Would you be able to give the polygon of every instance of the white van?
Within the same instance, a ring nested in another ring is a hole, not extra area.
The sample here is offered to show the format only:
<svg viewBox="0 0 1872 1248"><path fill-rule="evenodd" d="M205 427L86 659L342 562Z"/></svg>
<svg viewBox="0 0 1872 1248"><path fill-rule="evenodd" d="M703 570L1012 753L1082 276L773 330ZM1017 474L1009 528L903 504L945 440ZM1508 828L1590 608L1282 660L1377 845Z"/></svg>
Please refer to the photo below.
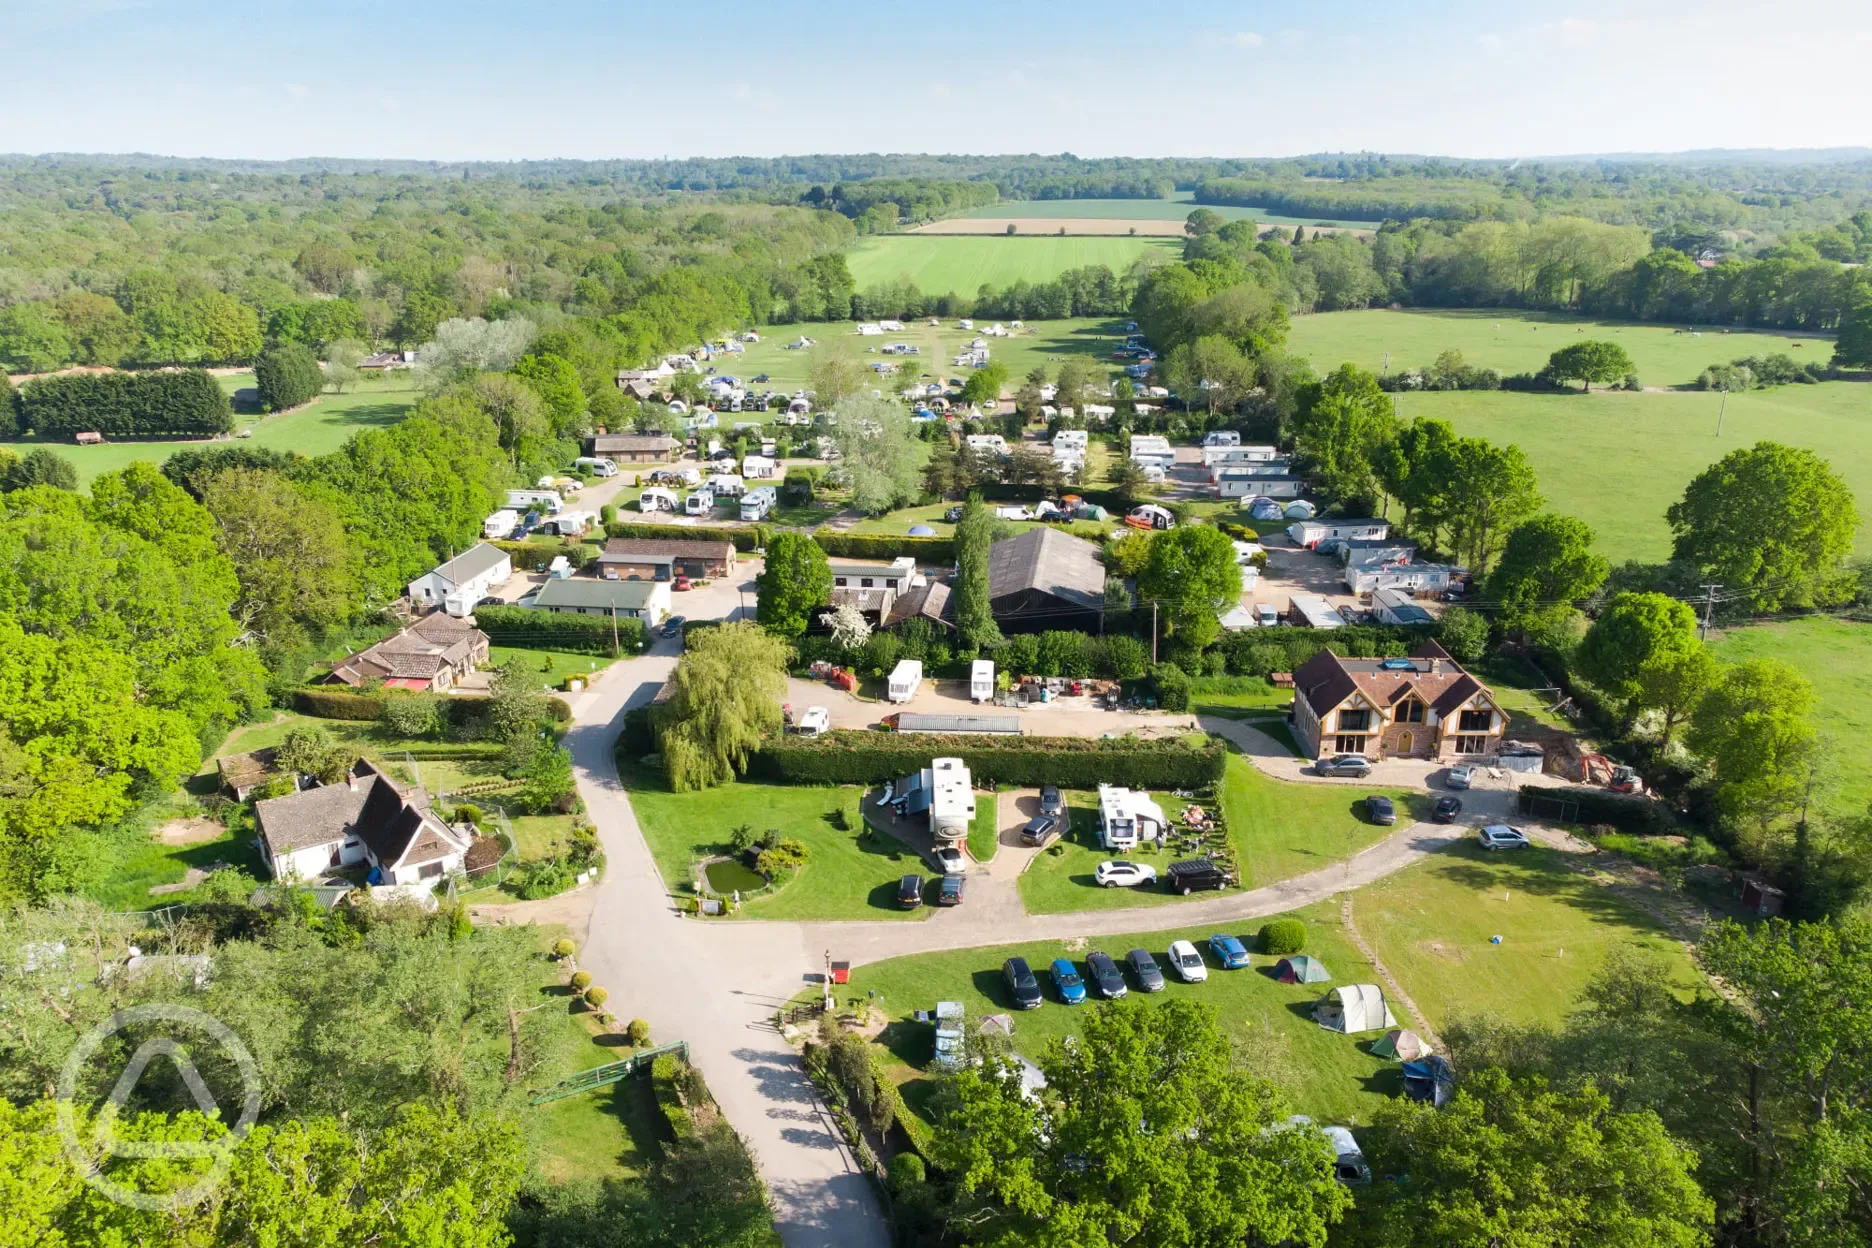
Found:
<svg viewBox="0 0 1872 1248"><path fill-rule="evenodd" d="M1254 614L1257 626L1262 627L1273 627L1280 624L1280 613L1272 604L1257 604L1254 608Z"/></svg>
<svg viewBox="0 0 1872 1248"><path fill-rule="evenodd" d="M617 475L618 470L616 463L607 457L580 457L575 460L575 467L581 469L590 471L594 475L604 479Z"/></svg>

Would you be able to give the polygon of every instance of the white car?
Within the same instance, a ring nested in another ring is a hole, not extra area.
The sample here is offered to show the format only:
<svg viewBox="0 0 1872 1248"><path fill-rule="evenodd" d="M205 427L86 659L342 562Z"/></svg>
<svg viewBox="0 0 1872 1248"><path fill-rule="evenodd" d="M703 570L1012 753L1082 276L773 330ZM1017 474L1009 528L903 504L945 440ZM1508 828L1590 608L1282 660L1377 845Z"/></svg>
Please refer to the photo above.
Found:
<svg viewBox="0 0 1872 1248"><path fill-rule="evenodd" d="M1505 825L1488 825L1479 830L1479 840L1482 848L1486 850L1497 849L1513 849L1527 847L1530 843L1526 835L1515 828Z"/></svg>
<svg viewBox="0 0 1872 1248"><path fill-rule="evenodd" d="M1096 869L1095 880L1099 886L1108 888L1132 886L1156 882L1157 874L1154 867L1144 864L1119 860L1100 862Z"/></svg>
<svg viewBox="0 0 1872 1248"><path fill-rule="evenodd" d="M967 859L962 850L956 845L947 845L936 848L933 857L940 870L945 874L961 874L966 871Z"/></svg>
<svg viewBox="0 0 1872 1248"><path fill-rule="evenodd" d="M1197 983L1207 981L1207 965L1193 944L1186 940L1178 940L1171 943L1167 952L1171 970L1185 983Z"/></svg>

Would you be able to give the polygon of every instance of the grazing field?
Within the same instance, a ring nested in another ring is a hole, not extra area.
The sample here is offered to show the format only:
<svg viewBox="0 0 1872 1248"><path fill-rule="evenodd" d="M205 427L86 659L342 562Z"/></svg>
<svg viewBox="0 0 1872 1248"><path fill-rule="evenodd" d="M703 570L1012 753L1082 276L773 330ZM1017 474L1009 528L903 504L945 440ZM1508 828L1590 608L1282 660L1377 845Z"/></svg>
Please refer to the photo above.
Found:
<svg viewBox="0 0 1872 1248"><path fill-rule="evenodd" d="M1197 207L1205 207L1229 220L1249 218L1263 225L1325 225L1370 229L1374 222L1323 218L1298 218L1236 206L1200 205L1193 203L1192 192L1180 192L1172 199L1083 199L1005 200L969 211L959 219L985 218L1018 219L1022 218L1167 220L1181 223Z"/></svg>
<svg viewBox="0 0 1872 1248"><path fill-rule="evenodd" d="M1664 514L1693 476L1726 453L1767 439L1809 448L1826 457L1856 494L1861 518L1857 547L1872 550L1872 387L1851 381L1782 387L1729 396L1721 439L1714 436L1721 395L1701 392L1661 393L1595 392L1589 395L1549 395L1474 391L1396 395L1402 415L1447 418L1461 433L1522 446L1535 467L1548 507L1581 517L1596 529L1598 549L1615 563L1630 559L1657 561L1669 556L1671 540Z"/></svg>
<svg viewBox="0 0 1872 1248"><path fill-rule="evenodd" d="M1823 366L1831 356L1834 345L1829 337L1705 329L1679 333L1673 325L1603 322L1567 315L1497 309L1464 310L1374 309L1295 316L1288 337L1289 350L1308 358L1321 373L1348 361L1381 372L1388 356L1390 372L1427 367L1446 349L1460 349L1467 364L1511 373L1536 372L1556 350L1586 338L1616 342L1630 354L1642 383L1654 387L1692 384L1706 367L1745 356L1779 352Z"/></svg>
<svg viewBox="0 0 1872 1248"><path fill-rule="evenodd" d="M874 990L889 1022L877 1039L888 1055L887 1066L912 1109L924 1115L937 1082L926 1074L933 1048L933 1025L914 1021L913 1010L931 1010L939 999L962 1001L970 1021L991 1013L1013 1013L1013 1047L1024 1056L1037 1056L1050 1040L1078 1033L1083 1011L1097 1005L1069 1007L1059 1001L1045 970L1053 957L1070 957L1083 973L1085 954L1097 948L1120 960L1131 947L1146 947L1162 967L1170 941L1183 938L1194 942L1210 964L1206 983L1184 984L1170 976L1163 994L1135 994L1148 1003L1176 997L1202 1002L1215 1009L1226 1033L1252 1054L1256 1071L1286 1090L1296 1109L1332 1123L1366 1123L1377 1106L1400 1090L1397 1066L1365 1051L1383 1033L1349 1036L1323 1030L1310 1017L1310 1007L1331 984L1286 985L1272 979L1273 958L1258 952L1259 920L1243 924L1119 935L1079 941L1051 941L902 957L855 968L843 999L862 998ZM1323 960L1337 983L1377 982L1377 976L1341 931L1336 903L1296 912L1308 927L1307 952ZM1006 991L1000 968L1009 956L1025 956L1041 983L1046 1000L1037 1010L1017 1011ZM1207 953L1207 938L1216 930L1238 935L1251 952L1252 967L1223 971ZM1395 1001L1391 1008L1403 1027L1415 1023Z"/></svg>
<svg viewBox="0 0 1872 1248"><path fill-rule="evenodd" d="M1794 666L1813 682L1817 701L1815 719L1826 754L1835 764L1827 803L1843 814L1860 815L1872 801L1872 774L1854 762L1856 747L1872 733L1872 624L1830 617L1811 617L1724 631L1711 639L1718 659L1730 662L1773 657Z"/></svg>
<svg viewBox="0 0 1872 1248"><path fill-rule="evenodd" d="M877 337L859 337L851 322L807 323L761 328L762 341L748 345L741 357L717 364L718 370L741 378L745 384L787 392L806 388L813 350L790 350L787 345L804 336L823 346L840 342L865 363L897 362L935 382L967 376L968 370L951 366L956 353L978 333L958 328L956 318L940 318L942 324L932 328L926 320L905 322L905 331ZM1092 317L1030 322L1007 338L986 338L992 360L1008 364L1011 388L1017 387L1028 371L1041 366L1053 375L1068 356L1081 358L1108 376L1117 376L1118 363L1111 358L1112 351L1123 342L1125 322ZM886 356L877 349L896 342L919 347L919 356ZM731 427L735 420L762 420L762 413L723 416L723 424ZM997 323L990 318L976 322L984 330ZM756 384L751 379L766 373L771 380Z"/></svg>
<svg viewBox="0 0 1872 1248"><path fill-rule="evenodd" d="M1353 922L1436 1028L1460 1017L1487 1014L1507 1022L1557 1024L1565 1017L1612 947L1635 944L1661 951L1679 963L1686 990L1698 980L1685 951L1648 916L1589 875L1569 869L1564 853L1536 845L1519 851L1488 853L1469 840L1355 894Z"/></svg>
<svg viewBox="0 0 1872 1248"><path fill-rule="evenodd" d="M422 395L399 378L393 384L369 383L342 395L326 394L307 407L281 415L236 415L235 432L251 429L253 434L242 445L297 452L313 457L338 449L357 429L387 426L401 421ZM0 448L20 453L47 445L74 464L83 489L99 474L119 470L138 460L159 463L180 448L204 445L201 441L126 441L86 447L59 442L33 440L0 444ZM226 391L254 384L251 373L216 378Z"/></svg>
<svg viewBox="0 0 1872 1248"><path fill-rule="evenodd" d="M1181 243L1172 239L1073 236L955 237L897 234L872 236L858 240L846 253L850 270L858 289L906 278L926 293L972 296L984 283L1003 289L1019 281L1038 283L1052 280L1066 270L1102 264L1120 275L1142 258L1159 264L1181 258Z"/></svg>

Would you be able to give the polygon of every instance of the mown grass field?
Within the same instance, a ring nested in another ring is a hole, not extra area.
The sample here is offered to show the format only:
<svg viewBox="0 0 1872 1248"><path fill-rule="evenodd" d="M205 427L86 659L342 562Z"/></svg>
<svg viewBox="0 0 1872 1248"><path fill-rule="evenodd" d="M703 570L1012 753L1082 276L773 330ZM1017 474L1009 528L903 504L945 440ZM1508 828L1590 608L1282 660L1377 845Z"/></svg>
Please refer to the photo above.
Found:
<svg viewBox="0 0 1872 1248"><path fill-rule="evenodd" d="M961 214L970 218L1055 218L1159 220L1183 220L1198 207L1191 192L1178 192L1173 199L1081 199L1002 201ZM1211 210L1230 220L1249 218L1263 225L1334 225L1369 229L1375 222L1312 218L1295 218L1251 208L1210 205Z"/></svg>
<svg viewBox="0 0 1872 1248"><path fill-rule="evenodd" d="M1815 720L1828 756L1833 760L1828 803L1844 814L1861 815L1872 801L1872 774L1855 762L1856 747L1872 733L1872 625L1828 617L1811 617L1722 631L1711 639L1718 659L1730 662L1769 657L1789 663L1813 681L1816 698Z"/></svg>
<svg viewBox="0 0 1872 1248"><path fill-rule="evenodd" d="M1323 1030L1312 1021L1309 1009L1330 985L1284 985L1271 978L1274 959L1256 952L1257 921L1244 924L1118 935L1087 941L1050 941L903 957L855 968L844 1000L878 992L889 1024L877 1039L910 1107L922 1113L937 1082L927 1072L933 1045L933 1026L913 1021L912 1011L932 1009L938 1000L960 1000L973 1021L989 1013L1012 1013L1014 1048L1025 1056L1037 1056L1051 1040L1078 1033L1083 1012L1097 1005L1063 1006L1053 990L1045 968L1054 957L1070 957L1083 973L1085 954L1097 948L1120 960L1131 947L1145 947L1162 966L1172 939L1192 940L1211 963L1206 983L1184 984L1170 976L1163 994L1133 994L1149 1004L1177 997L1207 1003L1261 1074L1281 1085L1299 1110L1327 1122L1366 1122L1377 1105L1400 1090L1396 1066L1364 1051L1382 1033L1348 1036ZM1308 925L1307 951L1323 960L1338 983L1375 982L1377 977L1341 931L1336 903L1297 912ZM1047 1000L1038 1010L1016 1011L1005 989L1000 967L1009 956L1025 956L1039 978ZM1239 935L1251 952L1252 967L1227 972L1210 960L1205 942L1214 930ZM1412 1025L1404 1009L1392 1004L1401 1025Z"/></svg>
<svg viewBox="0 0 1872 1248"><path fill-rule="evenodd" d="M1117 236L944 236L899 234L870 236L856 241L845 255L858 289L906 278L927 294L953 293L971 297L984 283L1003 289L1019 281L1038 283L1052 280L1065 270L1103 264L1120 275L1139 259L1150 256L1164 262L1181 258L1180 240Z"/></svg>
<svg viewBox="0 0 1872 1248"><path fill-rule="evenodd" d="M1391 372L1428 367L1445 349L1461 350L1468 365L1516 373L1537 371L1556 350L1586 338L1616 342L1629 352L1641 380L1648 386L1688 385L1707 367L1745 356L1779 352L1823 366L1832 355L1831 338L1736 331L1726 333L1706 327L1680 334L1672 324L1605 322L1569 315L1499 309L1373 309L1295 316L1289 330L1288 349L1308 358L1322 373L1347 361L1380 372L1388 354Z"/></svg>

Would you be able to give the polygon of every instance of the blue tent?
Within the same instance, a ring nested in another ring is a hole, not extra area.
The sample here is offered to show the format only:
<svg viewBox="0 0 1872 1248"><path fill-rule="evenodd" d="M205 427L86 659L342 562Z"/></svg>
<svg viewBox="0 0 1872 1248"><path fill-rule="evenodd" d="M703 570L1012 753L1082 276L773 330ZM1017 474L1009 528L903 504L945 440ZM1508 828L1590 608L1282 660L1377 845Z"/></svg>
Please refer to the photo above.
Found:
<svg viewBox="0 0 1872 1248"><path fill-rule="evenodd" d="M1405 1095L1414 1101L1431 1103L1434 1107L1441 1108L1453 1094L1454 1072L1449 1063L1441 1056L1429 1055L1418 1060L1401 1063Z"/></svg>
<svg viewBox="0 0 1872 1248"><path fill-rule="evenodd" d="M910 527L908 531L908 536L927 537L931 537L936 536L936 532L931 526L919 524Z"/></svg>

